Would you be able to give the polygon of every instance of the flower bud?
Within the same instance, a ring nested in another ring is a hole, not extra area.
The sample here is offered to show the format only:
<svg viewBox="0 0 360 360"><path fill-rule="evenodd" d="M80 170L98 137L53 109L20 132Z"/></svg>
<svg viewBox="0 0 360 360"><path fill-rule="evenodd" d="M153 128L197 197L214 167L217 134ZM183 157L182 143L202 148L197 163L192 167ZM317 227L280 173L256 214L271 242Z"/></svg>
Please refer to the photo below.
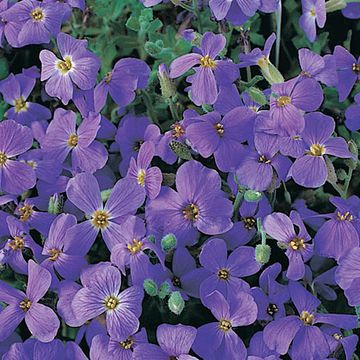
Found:
<svg viewBox="0 0 360 360"><path fill-rule="evenodd" d="M63 204L63 199L62 195L56 194L55 194L51 197L50 197L48 205L48 212L51 214L58 214L62 212Z"/></svg>
<svg viewBox="0 0 360 360"><path fill-rule="evenodd" d="M171 291L169 283L165 281L160 287L158 295L160 299L163 299L170 294Z"/></svg>
<svg viewBox="0 0 360 360"><path fill-rule="evenodd" d="M329 158L325 157L325 161L327 170L327 181L332 184L336 184L338 179L337 178L335 169L333 164Z"/></svg>
<svg viewBox="0 0 360 360"><path fill-rule="evenodd" d="M145 292L150 296L156 296L158 293L158 288L156 283L151 279L145 279L143 285Z"/></svg>
<svg viewBox="0 0 360 360"><path fill-rule="evenodd" d="M101 191L101 198L103 202L107 201L109 197L112 190L113 189L108 189Z"/></svg>
<svg viewBox="0 0 360 360"><path fill-rule="evenodd" d="M346 1L344 0L328 0L325 4L327 14L328 13L344 9L346 6Z"/></svg>
<svg viewBox="0 0 360 360"><path fill-rule="evenodd" d="M171 312L175 313L176 315L180 315L183 310L185 306L185 302L181 295L179 291L174 291L176 292L172 292L169 298L168 302L168 306Z"/></svg>
<svg viewBox="0 0 360 360"><path fill-rule="evenodd" d="M171 250L175 249L175 248L177 244L177 240L175 236L175 235L170 233L170 234L165 235L161 240L161 246L163 251L167 252Z"/></svg>
<svg viewBox="0 0 360 360"><path fill-rule="evenodd" d="M169 72L167 66L164 64L160 64L158 68L158 72L157 74L160 84L161 91L162 95L165 99L168 99L176 95L176 90L172 80L171 80L169 76Z"/></svg>
<svg viewBox="0 0 360 360"><path fill-rule="evenodd" d="M261 200L262 196L262 192L251 190L247 190L244 194L244 199L248 202L257 202Z"/></svg>
<svg viewBox="0 0 360 360"><path fill-rule="evenodd" d="M192 160L192 156L189 148L184 144L180 142L173 140L174 141L170 141L169 145L172 151L181 159L188 160Z"/></svg>
<svg viewBox="0 0 360 360"><path fill-rule="evenodd" d="M264 77L269 83L270 85L284 82L284 79L282 75L278 69L269 61L259 61L258 65L259 64L261 72Z"/></svg>
<svg viewBox="0 0 360 360"><path fill-rule="evenodd" d="M269 262L271 253L271 249L269 245L258 244L255 249L255 256L256 260L259 264L263 265Z"/></svg>

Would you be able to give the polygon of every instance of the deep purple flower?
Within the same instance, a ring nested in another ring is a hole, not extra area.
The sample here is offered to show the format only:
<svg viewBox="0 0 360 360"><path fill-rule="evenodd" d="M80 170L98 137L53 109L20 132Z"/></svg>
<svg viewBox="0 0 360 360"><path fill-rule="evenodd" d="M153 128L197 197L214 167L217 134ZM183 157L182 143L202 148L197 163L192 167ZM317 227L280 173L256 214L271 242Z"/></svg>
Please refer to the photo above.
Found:
<svg viewBox="0 0 360 360"><path fill-rule="evenodd" d="M356 103L347 108L345 115L346 121L345 119L345 124L348 129L352 131L358 131L360 128L360 93L355 96L355 101Z"/></svg>
<svg viewBox="0 0 360 360"><path fill-rule="evenodd" d="M95 140L100 126L101 115L91 114L83 120L76 130L76 114L72 111L59 108L54 112L54 117L47 129L46 134L42 142L42 147L49 158L56 158L60 163L64 161L71 151L72 167L75 171L79 169L83 171L92 173L105 166L108 158L107 151L103 144Z"/></svg>
<svg viewBox="0 0 360 360"><path fill-rule="evenodd" d="M12 334L12 333L24 318L29 330L33 336L43 342L49 342L53 340L59 328L60 324L59 320L53 310L46 306L39 303L39 301L45 294L49 288L51 281L51 274L46 270L32 260L28 261L28 280L26 293L11 287L6 282L0 281L0 300L8 304L4 310L0 312L0 322L2 325L0 328L0 341L2 341Z"/></svg>
<svg viewBox="0 0 360 360"><path fill-rule="evenodd" d="M117 105L122 106L126 106L135 99L135 90L144 88L147 84L150 72L149 66L142 60L134 58L125 58L118 61L115 65L112 71L108 73L104 79L96 86L94 93L97 108L102 109L106 102L108 93L110 93L110 95Z"/></svg>
<svg viewBox="0 0 360 360"><path fill-rule="evenodd" d="M176 174L176 184L177 192L169 187L162 187L160 194L156 199L148 202L146 209L146 218L149 230L162 233L161 236L172 232L176 237L180 245L189 245L195 243L199 235L198 231L211 235L219 234L228 231L233 225L231 221L232 210L232 206L230 201L224 197L224 193L221 190L221 180L218 173L205 167L200 163L196 161L188 161L179 168Z"/></svg>
<svg viewBox="0 0 360 360"><path fill-rule="evenodd" d="M242 291L237 292L236 298L228 302L220 292L216 291L207 297L204 305L210 309L217 321L206 324L198 328L196 338L192 349L200 356L205 359L213 357L215 359L221 358L228 359L246 359L247 351L240 337L235 332L233 328L249 325L256 321L257 307L251 295Z"/></svg>
<svg viewBox="0 0 360 360"><path fill-rule="evenodd" d="M128 178L134 181L140 186L144 188L147 196L151 199L155 199L158 195L160 191L161 187L162 179L162 175L161 170L157 167L150 167L153 158L155 153L155 147L154 143L150 141L146 141L141 145L137 159L133 157L130 159L130 163L128 171L127 178Z"/></svg>
<svg viewBox="0 0 360 360"><path fill-rule="evenodd" d="M269 349L264 342L263 337L263 332L259 331L260 332L255 333L251 338L248 350L248 356L247 360L278 360L280 359L280 355L276 352Z"/></svg>
<svg viewBox="0 0 360 360"><path fill-rule="evenodd" d="M132 181L127 179L122 179L117 182L113 188L109 198L104 206L101 200L99 185L94 175L87 173L80 173L69 181L66 192L69 200L87 215L90 219L74 226L68 231L67 236L75 239L71 243L79 253L84 249L86 253L90 249L96 238L97 234L101 231L104 241L110 250L118 241L118 237L121 236L119 221L126 215L133 214L144 201L144 190Z"/></svg>
<svg viewBox="0 0 360 360"><path fill-rule="evenodd" d="M346 5L346 6L342 11L343 16L350 19L359 19L360 17L360 4L357 2L348 2Z"/></svg>
<svg viewBox="0 0 360 360"><path fill-rule="evenodd" d="M35 186L36 182L36 176L32 167L22 162L17 161L13 158L27 151L32 145L33 139L31 131L29 128L21 125L12 120L5 120L0 123L0 190L7 193L14 194L19 194Z"/></svg>
<svg viewBox="0 0 360 360"><path fill-rule="evenodd" d="M357 80L360 80L360 56L357 60L348 50L341 46L336 46L334 50L334 55L336 63L336 67L339 81L338 82L337 87L339 94L339 100L344 101L348 96Z"/></svg>
<svg viewBox="0 0 360 360"><path fill-rule="evenodd" d="M49 109L39 104L27 101L28 98L35 85L36 79L22 74L18 74L16 75L10 74L7 78L0 83L0 91L6 102L13 106L9 109L8 109L6 114L8 118L27 125L34 121L47 120L51 118L51 113Z"/></svg>
<svg viewBox="0 0 360 360"><path fill-rule="evenodd" d="M122 160L119 166L120 174L126 176L129 167L131 157L137 158L141 145L146 141L152 141L156 145L160 137L160 129L155 124L151 124L149 118L142 116L127 115L121 120L115 139L116 143L119 147Z"/></svg>
<svg viewBox="0 0 360 360"><path fill-rule="evenodd" d="M223 20L227 15L230 10L235 10L230 8L234 2L239 9L236 11L240 11L245 19L254 15L258 8L260 4L260 0L243 0L237 1L229 0L231 1L225 0L210 0L209 3L210 8L214 14L217 20Z"/></svg>
<svg viewBox="0 0 360 360"><path fill-rule="evenodd" d="M94 54L87 50L87 40L78 40L67 34L60 32L57 38L57 45L62 59L58 59L55 54L47 50L40 51L40 59L42 64L41 75L41 82L46 80L45 89L49 96L60 98L63 104L67 105L70 99L72 99L75 85L83 90L87 90L93 88L95 84L98 71L100 67L100 61Z"/></svg>
<svg viewBox="0 0 360 360"><path fill-rule="evenodd" d="M338 327L342 329L349 330L357 326L357 316L349 315L321 313L316 312L317 307L320 305L320 301L307 291L303 286L296 282L290 282L289 287L291 299L299 315L292 315L277 319L268 324L264 330L264 340L267 346L272 350L274 350L283 355L288 353L291 342L292 344L290 352L292 360L309 360L326 358L330 354L330 349L325 336L321 329L315 325L321 323L330 324Z"/></svg>
<svg viewBox="0 0 360 360"><path fill-rule="evenodd" d="M139 327L139 322L138 317L140 316L142 309L141 305L143 297L143 292L141 288L137 286L133 286L120 292L121 282L121 274L119 270L112 266L107 266L102 269L100 269L93 273L91 282L87 284L77 292L72 302L73 311L78 320L83 323L105 313L106 317L106 326L110 336L121 341L125 340L128 336L136 332Z"/></svg>
<svg viewBox="0 0 360 360"><path fill-rule="evenodd" d="M292 134L292 131L297 129L300 124L304 124L304 117L303 112L308 112L317 110L323 101L323 93L321 87L317 81L310 78L304 79L294 78L283 83L272 85L272 94L270 100L270 115L275 123L275 128L279 135L283 135Z"/></svg>
<svg viewBox="0 0 360 360"><path fill-rule="evenodd" d="M252 116L251 110L244 107L238 107L229 112L222 119L220 114L216 112L211 112L193 119L194 120L186 129L186 136L196 150L205 158L207 158L213 155L217 166L221 171L227 172L236 167L239 161L239 153L243 148L241 142L247 140L244 129L248 129L249 120Z"/></svg>
<svg viewBox="0 0 360 360"><path fill-rule="evenodd" d="M319 81L328 86L336 86L338 81L337 76L336 68L336 64L334 56L330 55L326 55L322 57L306 48L303 48L298 51L300 65L302 70L303 71L299 74L304 77L313 78L318 81Z"/></svg>
<svg viewBox="0 0 360 360"><path fill-rule="evenodd" d="M316 38L316 24L320 28L324 27L326 20L326 15L325 0L302 0L302 14L300 18L299 23L302 28L311 42L314 42Z"/></svg>
<svg viewBox="0 0 360 360"><path fill-rule="evenodd" d="M193 102L199 106L205 104L214 104L218 95L218 85L233 83L239 76L239 71L236 65L231 60L216 60L216 58L226 45L226 38L221 34L216 35L210 32L206 32L201 41L201 53L193 53L184 55L174 60L170 66L170 78L176 78L182 75L192 68L195 70L195 74L188 77L187 79L191 84L190 96Z"/></svg>
<svg viewBox="0 0 360 360"><path fill-rule="evenodd" d="M171 358L174 358L186 360L195 360L198 358L188 355L196 336L197 331L194 327L182 325L183 324L174 325L162 324L157 327L156 335L159 346L152 344L143 343L138 345L134 350L133 359L138 360L156 359L163 360Z"/></svg>
<svg viewBox="0 0 360 360"><path fill-rule="evenodd" d="M256 274L260 269L260 265L255 258L255 250L253 247L241 246L234 250L228 257L226 244L224 240L214 238L205 243L202 249L199 257L200 263L208 272L208 276L201 284L200 291L201 299L203 299L216 290L223 294L228 299L236 296L238 291L249 292L249 285L240 278Z"/></svg>
<svg viewBox="0 0 360 360"><path fill-rule="evenodd" d="M273 238L286 246L286 255L289 260L289 264L286 275L291 280L298 280L303 278L305 274L305 269L304 262L307 262L311 258L313 250L313 245L308 243L311 239L298 213L294 211L292 211L289 218L287 215L280 213L273 213L265 217L264 222L264 230ZM295 227L300 230L295 232Z"/></svg>
<svg viewBox="0 0 360 360"><path fill-rule="evenodd" d="M56 3L46 3L34 0L23 0L18 2L7 11L7 16L10 16L12 22L14 22L21 26L21 30L19 31L17 39L18 43L18 47L20 47L31 44L41 44L50 42L51 37L55 37L59 34L62 21L63 20L64 10L62 6Z"/></svg>
<svg viewBox="0 0 360 360"><path fill-rule="evenodd" d="M352 158L353 156L349 150L346 141L340 137L331 137L335 129L335 123L332 118L319 112L308 114L305 115L305 126L301 136L306 146L306 151L301 157L297 158L289 170L289 174L297 184L307 187L316 188L321 186L326 182L327 176L327 167L324 159L324 155L332 155L341 158Z"/></svg>
<svg viewBox="0 0 360 360"><path fill-rule="evenodd" d="M37 260L41 258L41 252L42 248L38 245L26 231L24 224L19 220L9 215L6 219L7 226L8 226L11 237L9 237L3 248L0 251L4 254L4 258L1 260L1 264L7 263L12 269L18 273L23 274L28 274L28 265L24 258L23 251L27 248L31 249L32 252Z"/></svg>
<svg viewBox="0 0 360 360"><path fill-rule="evenodd" d="M354 306L360 306L360 247L355 247L339 260L338 263L339 265L336 270L335 279L337 283L344 291L345 295L348 300L349 305Z"/></svg>

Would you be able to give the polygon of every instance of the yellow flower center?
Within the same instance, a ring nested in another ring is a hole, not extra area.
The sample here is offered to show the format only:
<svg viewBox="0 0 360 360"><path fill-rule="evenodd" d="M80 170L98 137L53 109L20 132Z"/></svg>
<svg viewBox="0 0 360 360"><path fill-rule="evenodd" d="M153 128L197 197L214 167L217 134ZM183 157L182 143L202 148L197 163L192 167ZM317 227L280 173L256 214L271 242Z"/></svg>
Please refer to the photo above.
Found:
<svg viewBox="0 0 360 360"><path fill-rule="evenodd" d="M19 236L14 236L14 237L8 244L8 245L11 249L15 251L17 250L21 250L25 247L25 243L23 238Z"/></svg>
<svg viewBox="0 0 360 360"><path fill-rule="evenodd" d="M333 337L334 339L338 341L344 338L343 337L341 334L335 333L334 332Z"/></svg>
<svg viewBox="0 0 360 360"><path fill-rule="evenodd" d="M343 214L341 214L338 210L337 215L337 220L342 221L347 221L349 222L353 220L353 217L348 211Z"/></svg>
<svg viewBox="0 0 360 360"><path fill-rule="evenodd" d="M0 166L4 166L7 161L7 159L8 159L6 154L2 152L0 152Z"/></svg>
<svg viewBox="0 0 360 360"><path fill-rule="evenodd" d="M108 72L105 77L105 83L108 84L109 84L112 78L112 72Z"/></svg>
<svg viewBox="0 0 360 360"><path fill-rule="evenodd" d="M355 74L360 74L360 64L358 64L354 63L353 65L352 63L352 68L353 72L357 73Z"/></svg>
<svg viewBox="0 0 360 360"><path fill-rule="evenodd" d="M278 312L279 310L276 304L269 304L269 306L267 308L267 313L271 316L272 316Z"/></svg>
<svg viewBox="0 0 360 360"><path fill-rule="evenodd" d="M180 289L181 285L181 281L179 277L175 276L172 278L172 283L175 287L179 287Z"/></svg>
<svg viewBox="0 0 360 360"><path fill-rule="evenodd" d="M310 13L311 16L314 17L316 16L316 13L315 8L312 8L309 13Z"/></svg>
<svg viewBox="0 0 360 360"><path fill-rule="evenodd" d="M27 298L23 298L25 299L21 301L19 306L20 306L21 309L25 312L27 312L30 308L32 304L30 300Z"/></svg>
<svg viewBox="0 0 360 360"><path fill-rule="evenodd" d="M31 160L27 161L27 163L31 168L36 169L37 168L37 164L34 160Z"/></svg>
<svg viewBox="0 0 360 360"><path fill-rule="evenodd" d="M305 249L306 245L303 238L296 237L290 241L289 246L294 250L300 250Z"/></svg>
<svg viewBox="0 0 360 360"><path fill-rule="evenodd" d="M32 206L28 204L24 204L21 208L18 209L18 211L20 215L20 220L25 222L26 221L29 219L33 212Z"/></svg>
<svg viewBox="0 0 360 360"><path fill-rule="evenodd" d="M229 270L228 270L224 268L218 271L217 275L220 280L226 280L228 279L230 275Z"/></svg>
<svg viewBox="0 0 360 360"><path fill-rule="evenodd" d="M49 260L54 261L56 261L61 253L61 250L57 249L50 249L48 252L49 256L50 254Z"/></svg>
<svg viewBox="0 0 360 360"><path fill-rule="evenodd" d="M244 223L244 227L248 230L250 230L255 226L256 222L256 220L252 217L247 217L242 219Z"/></svg>
<svg viewBox="0 0 360 360"><path fill-rule="evenodd" d="M272 161L268 159L263 155L261 155L258 160L259 164L260 163L270 164L271 162Z"/></svg>
<svg viewBox="0 0 360 360"><path fill-rule="evenodd" d="M109 222L108 220L110 215L109 214L107 211L103 210L96 210L92 215L92 221L91 219L92 225L96 228L104 229L108 226Z"/></svg>
<svg viewBox="0 0 360 360"><path fill-rule="evenodd" d="M219 329L225 332L229 331L232 327L232 325L230 321L225 319L221 319L219 322L219 326L218 324Z"/></svg>
<svg viewBox="0 0 360 360"><path fill-rule="evenodd" d="M171 126L172 128L172 137L176 139L180 138L183 134L184 136L185 131L180 123L177 122Z"/></svg>
<svg viewBox="0 0 360 360"><path fill-rule="evenodd" d="M18 113L23 111L27 111L28 110L28 106L24 98L22 97L19 98L14 100L14 104L15 112Z"/></svg>
<svg viewBox="0 0 360 360"><path fill-rule="evenodd" d="M214 125L216 131L220 137L223 136L224 132L224 126L220 123L218 123Z"/></svg>
<svg viewBox="0 0 360 360"><path fill-rule="evenodd" d="M138 172L137 177L137 183L142 186L145 186L146 171L144 169L140 169Z"/></svg>
<svg viewBox="0 0 360 360"><path fill-rule="evenodd" d="M311 74L305 71L303 71L302 70L301 75L305 76L309 78L313 77L312 76Z"/></svg>
<svg viewBox="0 0 360 360"><path fill-rule="evenodd" d="M39 22L43 20L45 16L43 10L40 8L36 8L30 12L30 15L33 20L37 22Z"/></svg>
<svg viewBox="0 0 360 360"><path fill-rule="evenodd" d="M311 145L310 149L307 153L308 155L317 156L321 156L325 154L326 150L324 146L319 144L314 144L312 145Z"/></svg>
<svg viewBox="0 0 360 360"><path fill-rule="evenodd" d="M113 310L118 306L119 302L118 298L113 295L109 296L105 299L104 304L107 310Z"/></svg>
<svg viewBox="0 0 360 360"><path fill-rule="evenodd" d="M302 311L300 315L300 320L302 320L305 325L313 325L314 319L314 315L306 311Z"/></svg>
<svg viewBox="0 0 360 360"><path fill-rule="evenodd" d="M198 206L192 203L192 204L187 205L183 211L183 215L186 220L195 221L198 219L199 215L199 210Z"/></svg>
<svg viewBox="0 0 360 360"><path fill-rule="evenodd" d="M212 60L208 54L200 59L200 64L201 66L206 68L215 69L217 65L216 66L216 62L213 59Z"/></svg>
<svg viewBox="0 0 360 360"><path fill-rule="evenodd" d="M279 96L281 97L277 98L276 103L278 107L283 107L289 104L291 104L291 97L287 96Z"/></svg>
<svg viewBox="0 0 360 360"><path fill-rule="evenodd" d="M57 67L63 75L67 74L73 67L73 62L72 64L71 57L69 56L65 56L64 60L59 60L57 63Z"/></svg>
<svg viewBox="0 0 360 360"><path fill-rule="evenodd" d="M133 239L132 244L128 244L127 247L127 248L132 255L133 255L141 251L142 249L143 244L142 241L136 240L138 239Z"/></svg>
<svg viewBox="0 0 360 360"><path fill-rule="evenodd" d="M75 147L78 143L78 136L75 134L70 134L69 139L68 137L67 145L70 147Z"/></svg>
<svg viewBox="0 0 360 360"><path fill-rule="evenodd" d="M119 343L121 347L125 349L126 350L130 350L132 347L134 343L134 339L131 337L127 338L126 340L122 341Z"/></svg>

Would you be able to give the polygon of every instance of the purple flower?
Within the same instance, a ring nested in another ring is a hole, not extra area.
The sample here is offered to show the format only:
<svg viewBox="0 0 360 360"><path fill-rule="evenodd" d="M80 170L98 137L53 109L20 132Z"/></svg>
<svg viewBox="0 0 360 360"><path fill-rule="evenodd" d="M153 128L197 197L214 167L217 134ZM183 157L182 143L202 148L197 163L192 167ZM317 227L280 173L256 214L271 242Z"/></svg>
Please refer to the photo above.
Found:
<svg viewBox="0 0 360 360"><path fill-rule="evenodd" d="M227 172L235 168L239 161L239 152L243 151L243 146L240 141L245 141L246 137L244 129L248 128L249 118L251 119L252 111L244 107L238 107L229 112L222 119L220 114L216 112L211 112L193 119L194 120L186 129L186 136L196 150L205 158L207 158L213 155L217 166L221 171Z"/></svg>
<svg viewBox="0 0 360 360"><path fill-rule="evenodd" d="M348 300L349 305L354 306L360 306L360 247L354 247L351 251L347 252L347 254L338 260L338 266L336 270L335 278L336 282L344 291L345 295Z"/></svg>
<svg viewBox="0 0 360 360"><path fill-rule="evenodd" d="M128 171L127 178L134 180L140 186L144 188L147 196L151 199L155 199L158 195L160 191L161 187L162 179L162 175L161 170L157 167L150 167L150 165L155 153L155 147L154 143L150 141L146 141L141 145L137 159L133 157L130 159L130 163Z"/></svg>
<svg viewBox="0 0 360 360"><path fill-rule="evenodd" d="M30 248L36 259L39 259L41 255L41 247L34 241L30 235L26 233L24 224L19 220L9 215L6 219L7 224L11 237L6 241L5 245L1 251L3 252L5 256L1 263L4 264L4 263L9 264L12 269L18 273L23 274L28 274L28 265L24 258L23 252L26 248Z"/></svg>
<svg viewBox="0 0 360 360"><path fill-rule="evenodd" d="M355 95L355 101L356 103L347 108L345 115L346 121L345 119L345 124L348 129L352 131L358 131L360 128L360 94Z"/></svg>
<svg viewBox="0 0 360 360"><path fill-rule="evenodd" d="M326 20L326 15L325 0L302 0L302 14L300 18L299 23L302 28L311 42L314 42L316 38L316 24L320 28L324 27Z"/></svg>
<svg viewBox="0 0 360 360"><path fill-rule="evenodd" d="M278 360L280 359L280 355L276 352L269 349L264 342L263 337L263 332L259 331L260 332L255 333L251 338L248 350L248 356L247 360Z"/></svg>
<svg viewBox="0 0 360 360"><path fill-rule="evenodd" d="M8 109L6 114L8 118L12 119L22 124L30 124L34 121L47 120L51 118L51 113L49 109L39 104L27 101L28 98L35 85L36 79L27 76L23 74L18 74L16 75L10 74L7 78L0 83L0 89L5 101L13 106L9 109Z"/></svg>
<svg viewBox="0 0 360 360"><path fill-rule="evenodd" d="M216 60L216 58L225 47L226 43L225 37L220 34L216 35L210 32L206 32L201 41L201 53L193 53L184 55L174 60L170 66L170 78L176 78L182 75L192 68L195 70L195 74L188 77L187 80L192 84L190 92L191 98L194 103L199 106L205 104L214 104L218 95L218 85L233 83L239 76L239 71L236 65L229 60Z"/></svg>
<svg viewBox="0 0 360 360"><path fill-rule="evenodd" d="M300 124L304 124L304 117L303 112L316 111L323 101L323 93L321 87L317 81L309 78L304 79L295 78L280 84L276 84L272 85L272 94L270 100L270 115L275 124L275 128L279 135L283 135L292 134L292 132L297 130Z"/></svg>
<svg viewBox="0 0 360 360"><path fill-rule="evenodd" d="M210 8L214 14L215 18L218 20L223 20L227 15L230 10L230 16L232 11L242 12L242 18L252 17L258 9L260 4L260 0L241 0L237 1L229 0L231 1L225 0L210 0L209 3ZM231 9L232 6L238 9Z"/></svg>
<svg viewBox="0 0 360 360"><path fill-rule="evenodd" d="M140 331L136 333L131 335L126 339L120 342L110 337L105 334L102 334L95 336L90 348L90 356L91 360L112 360L115 358L119 360L128 360L133 359L134 355L134 351L138 345L144 344L148 342L146 333L145 329L141 329Z"/></svg>
<svg viewBox="0 0 360 360"><path fill-rule="evenodd" d="M298 51L299 56L299 60L302 71L300 75L304 77L313 78L318 81L319 81L328 86L336 86L338 82L336 68L336 64L334 56L330 55L326 55L323 57L305 48L303 48Z"/></svg>
<svg viewBox="0 0 360 360"><path fill-rule="evenodd" d="M0 312L0 322L2 325L0 328L0 341L4 340L13 333L13 332L23 319L32 335L36 338L43 342L49 342L53 340L59 328L60 323L54 311L48 307L39 303L39 301L45 294L49 288L51 281L51 275L47 270L36 264L33 260L29 260L28 267L28 280L26 293L11 287L6 282L0 281L0 301L7 303L8 305L4 310Z"/></svg>
<svg viewBox="0 0 360 360"><path fill-rule="evenodd" d="M253 247L241 246L234 250L228 258L226 244L224 240L215 238L206 242L201 251L199 258L201 264L208 272L208 276L201 284L200 291L201 299L203 299L216 290L223 294L227 298L235 296L239 290L249 292L249 285L240 278L255 274L261 269L255 258L255 250Z"/></svg>
<svg viewBox="0 0 360 360"><path fill-rule="evenodd" d="M279 180L285 180L289 167L290 169L291 163L289 159L278 153L279 149L279 142L276 136L264 134L258 134L255 138L255 149L253 149L249 146L246 148L241 157L239 165L236 172L237 179L239 183L253 190L262 191L267 190L273 181L274 173L275 171Z"/></svg>
<svg viewBox="0 0 360 360"><path fill-rule="evenodd" d="M5 120L0 123L0 190L7 193L14 194L20 194L26 190L30 189L36 185L36 176L32 167L22 162L17 161L13 158L27 151L32 145L33 139L31 131L29 128L21 125L12 120Z"/></svg>
<svg viewBox="0 0 360 360"><path fill-rule="evenodd" d="M46 3L34 0L22 0L17 3L7 11L7 16L10 16L11 21L16 23L21 26L21 30L18 33L17 39L18 47L20 47L31 44L41 44L50 42L51 37L55 37L59 34L61 25L63 19L64 11L61 5L54 3Z"/></svg>
<svg viewBox="0 0 360 360"><path fill-rule="evenodd" d="M132 181L127 179L122 179L117 182L113 188L109 198L104 207L101 199L99 185L94 175L87 173L80 173L69 181L66 191L69 200L89 217L90 219L74 226L68 231L67 236L74 239L71 243L69 250L73 247L80 252L84 251L86 253L91 247L100 231L107 246L111 250L112 247L119 242L117 237L121 236L119 221L123 219L125 215L133 214L144 201L145 195L143 189Z"/></svg>
<svg viewBox="0 0 360 360"><path fill-rule="evenodd" d="M301 156L295 160L289 171L289 175L293 178L296 183L305 187L316 188L321 186L326 182L327 176L327 167L324 159L324 155L332 155L341 158L352 158L353 156L349 150L346 141L340 137L330 137L335 129L335 123L332 118L319 112L308 114L305 115L305 126L301 136L306 146L306 152Z"/></svg>
<svg viewBox="0 0 360 360"><path fill-rule="evenodd" d="M110 95L117 105L122 106L126 106L135 99L135 90L145 88L147 84L150 72L149 66L142 60L134 58L125 58L118 61L115 65L113 70L107 74L105 78L96 86L94 93L97 108L102 109L106 102L108 93L110 93Z"/></svg>
<svg viewBox="0 0 360 360"><path fill-rule="evenodd" d="M343 16L350 19L356 19L360 18L360 4L357 2L348 2L346 6L342 11Z"/></svg>
<svg viewBox="0 0 360 360"><path fill-rule="evenodd" d="M219 234L228 231L233 225L231 221L232 210L232 206L230 201L224 197L224 193L221 190L221 179L217 172L207 168L197 161L188 161L179 168L176 174L176 191L168 187L162 187L160 194L156 199L148 202L146 209L146 220L150 229L149 231L172 233L175 235L180 245L189 245L195 243L199 235L198 231L211 235Z"/></svg>
<svg viewBox="0 0 360 360"><path fill-rule="evenodd" d="M274 350L283 355L288 353L291 342L292 344L290 352L292 360L303 360L322 359L327 357L330 353L330 349L325 336L321 329L315 325L321 323L330 324L346 330L352 329L357 326L357 317L352 315L333 314L323 313L316 313L316 309L320 305L320 301L307 291L303 286L296 282L290 282L289 287L291 299L299 315L292 315L277 319L268 324L264 330L264 340L267 346L272 350Z"/></svg>
<svg viewBox="0 0 360 360"><path fill-rule="evenodd" d="M339 94L339 100L344 101L348 96L357 80L360 80L360 56L357 60L348 50L341 46L336 46L334 51L334 55L336 63L336 67L338 75L339 80L337 86Z"/></svg>
<svg viewBox="0 0 360 360"><path fill-rule="evenodd" d="M72 309L77 319L82 323L95 318L105 312L106 318L106 326L110 336L117 340L122 341L137 331L139 327L139 322L138 317L140 316L142 309L141 305L143 297L143 292L141 288L137 286L133 286L120 292L121 282L121 275L119 270L112 266L107 266L102 269L99 269L92 274L91 282L87 284L77 292L72 302Z"/></svg>
<svg viewBox="0 0 360 360"><path fill-rule="evenodd" d="M146 141L152 141L156 145L160 136L160 129L155 124L151 124L149 118L141 116L127 115L121 121L115 138L116 144L119 146L122 159L119 168L121 176L126 176L129 166L131 157L137 158L141 145Z"/></svg>
<svg viewBox="0 0 360 360"><path fill-rule="evenodd" d="M138 345L134 350L133 357L134 360L160 359L163 360L171 358L174 358L186 360L195 360L198 358L188 355L195 339L197 331L194 327L182 325L183 324L174 325L162 324L157 327L156 335L159 346L152 344L143 343Z"/></svg>
<svg viewBox="0 0 360 360"><path fill-rule="evenodd" d="M265 217L264 222L264 230L273 238L286 246L286 255L289 260L289 264L286 275L291 280L298 280L303 278L305 274L305 269L304 262L308 261L311 258L313 250L313 245L308 243L311 239L298 213L293 210L290 214L290 219L287 215L280 213L273 213ZM295 230L295 227L299 230L298 234Z"/></svg>
<svg viewBox="0 0 360 360"><path fill-rule="evenodd" d="M142 286L148 272L147 269L151 264L148 256L144 251L149 249L155 252L155 253L163 264L165 258L162 254L161 249L150 241L145 237L146 233L145 224L143 220L135 216L129 216L119 228L118 242L111 250L111 262L117 266L124 275L126 275L126 268L130 268L131 279L133 284Z"/></svg>
<svg viewBox="0 0 360 360"><path fill-rule="evenodd" d="M67 105L70 99L72 99L75 85L82 90L87 90L94 87L96 80L97 73L100 67L100 61L96 56L86 49L87 45L87 40L78 40L64 33L60 33L57 37L57 45L62 59L58 59L55 54L47 50L40 51L40 59L42 64L41 75L41 82L46 80L45 89L49 96L60 98L63 104Z"/></svg>
<svg viewBox="0 0 360 360"><path fill-rule="evenodd" d="M279 263L275 263L264 270L259 277L259 283L260 287L255 287L251 288L251 295L253 296L258 308L257 319L261 321L270 321L286 316L285 303L287 303L289 299L289 294L287 286L281 284L276 281L276 279L279 275L281 271L281 266Z"/></svg>
<svg viewBox="0 0 360 360"><path fill-rule="evenodd" d="M208 307L217 321L206 324L198 328L196 338L192 349L201 357L207 359L212 357L215 359L221 358L228 359L246 359L246 349L240 337L235 332L233 328L249 325L256 321L257 307L251 295L241 291L237 293L236 298L229 303L220 292L216 291L208 296L204 305Z"/></svg>
<svg viewBox="0 0 360 360"><path fill-rule="evenodd" d="M100 127L101 116L92 113L81 122L76 130L76 114L72 111L59 108L55 110L54 117L47 129L46 134L42 142L42 147L48 158L56 158L60 163L64 161L71 151L72 167L75 171L79 169L88 172L93 172L104 167L107 161L108 157L107 151L103 144L95 140L98 131Z"/></svg>

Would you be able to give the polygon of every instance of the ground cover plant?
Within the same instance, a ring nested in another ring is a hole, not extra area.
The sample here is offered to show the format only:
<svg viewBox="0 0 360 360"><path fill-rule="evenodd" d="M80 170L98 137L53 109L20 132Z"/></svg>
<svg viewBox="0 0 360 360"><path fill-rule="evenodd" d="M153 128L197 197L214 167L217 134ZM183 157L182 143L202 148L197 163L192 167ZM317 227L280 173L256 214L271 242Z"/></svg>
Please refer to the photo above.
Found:
<svg viewBox="0 0 360 360"><path fill-rule="evenodd" d="M0 357L4 360L132 360L262 360L291 359L296 360L359 359L360 283L360 200L359 196L360 96L360 0L19 0L0 0Z"/></svg>

